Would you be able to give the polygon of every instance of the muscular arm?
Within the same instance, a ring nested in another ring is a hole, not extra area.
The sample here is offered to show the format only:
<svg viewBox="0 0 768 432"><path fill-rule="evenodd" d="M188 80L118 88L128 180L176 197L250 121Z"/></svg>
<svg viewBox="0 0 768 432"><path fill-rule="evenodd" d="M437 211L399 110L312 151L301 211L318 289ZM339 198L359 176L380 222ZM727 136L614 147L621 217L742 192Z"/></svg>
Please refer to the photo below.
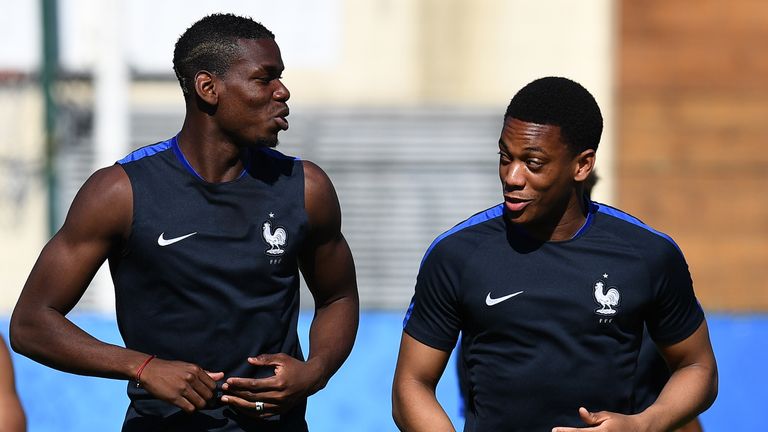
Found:
<svg viewBox="0 0 768 432"><path fill-rule="evenodd" d="M80 329L65 317L81 297L96 271L128 233L131 217L132 195L127 177L121 167L113 166L96 172L85 184L75 198L62 228L43 249L28 278L13 313L10 326L11 344L16 351L44 364L68 372L113 378L129 379L146 355L101 342Z"/></svg>
<svg viewBox="0 0 768 432"><path fill-rule="evenodd" d="M445 369L450 353L438 350L421 343L404 332L402 337L393 385L392 403L394 420L400 430L409 432L430 431L455 431L448 416L438 402L435 393L436 386Z"/></svg>
<svg viewBox="0 0 768 432"><path fill-rule="evenodd" d="M312 393L321 389L347 358L352 349L358 326L359 314L359 304L354 265L352 255L347 243L341 232L341 212L339 202L331 182L322 170L311 162L304 162L305 178L305 204L309 219L310 231L309 241L300 258L300 266L308 287L314 298L315 306L315 313L310 330L310 350L307 362L315 367L318 372L318 380L312 388Z"/></svg>
<svg viewBox="0 0 768 432"><path fill-rule="evenodd" d="M0 432L24 432L26 428L25 414L16 392L15 385L12 362L4 340L0 336Z"/></svg>
<svg viewBox="0 0 768 432"><path fill-rule="evenodd" d="M285 412L310 395L322 389L348 356L351 351L357 330L359 313L358 297L353 260L349 247L341 232L341 214L338 199L330 181L323 171L313 163L304 161L305 183L305 206L308 216L309 236L299 256L299 266L315 302L315 313L310 330L310 351L306 362L301 362L286 354L263 354L247 360L254 365L275 367L274 377L257 379L237 377L229 378L223 388L228 393L221 400L255 416L268 416ZM259 409L257 402L264 402L264 410Z"/></svg>
<svg viewBox="0 0 768 432"><path fill-rule="evenodd" d="M95 273L108 257L119 252L130 231L132 215L132 193L129 180L121 167L116 165L96 172L84 185L75 198L62 228L43 249L26 282L11 318L10 333L12 346L18 352L46 365L71 373L119 379L133 379L138 367L148 358L148 354L105 343L91 336L67 319L66 315L80 299ZM221 374L209 375L197 366L187 363L155 359L146 366L141 377L142 384L150 393L187 411L202 408L213 395L214 379L221 379Z"/></svg>

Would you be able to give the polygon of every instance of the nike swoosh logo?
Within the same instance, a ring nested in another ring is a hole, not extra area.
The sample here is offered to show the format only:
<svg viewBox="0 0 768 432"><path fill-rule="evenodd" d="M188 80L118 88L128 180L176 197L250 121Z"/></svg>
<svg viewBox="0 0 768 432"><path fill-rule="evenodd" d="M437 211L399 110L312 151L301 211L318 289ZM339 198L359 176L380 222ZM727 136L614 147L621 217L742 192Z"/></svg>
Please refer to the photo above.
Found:
<svg viewBox="0 0 768 432"><path fill-rule="evenodd" d="M493 306L502 302L518 295L524 292L525 291L521 291L501 297L495 299L491 297L491 293L489 292L487 296L485 301L488 306Z"/></svg>
<svg viewBox="0 0 768 432"><path fill-rule="evenodd" d="M164 237L164 233L163 231L158 238L157 242L159 246L167 246L175 243L197 234L197 232L193 232L189 234L169 239L165 239Z"/></svg>

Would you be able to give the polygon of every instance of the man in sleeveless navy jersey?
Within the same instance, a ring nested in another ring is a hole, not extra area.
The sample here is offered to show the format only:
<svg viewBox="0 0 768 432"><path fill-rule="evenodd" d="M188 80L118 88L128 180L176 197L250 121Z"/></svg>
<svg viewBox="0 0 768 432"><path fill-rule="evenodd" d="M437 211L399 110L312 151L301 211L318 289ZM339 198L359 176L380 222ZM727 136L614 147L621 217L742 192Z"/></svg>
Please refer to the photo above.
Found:
<svg viewBox="0 0 768 432"><path fill-rule="evenodd" d="M278 133L287 128L289 91L281 81L284 65L272 32L249 18L216 13L195 23L179 38L174 51L174 68L185 98L186 116L179 135L135 151L114 165L95 172L80 190L63 226L43 250L28 279L12 317L11 336L14 349L40 362L68 372L127 380L130 402L123 431L307 431L304 415L308 396L322 389L351 352L358 322L358 299L352 255L341 231L340 205L330 180L316 164L277 153ZM116 292L117 320L126 348L102 343L77 327L65 317L80 298L97 268L108 259ZM305 361L297 335L300 269L316 302L308 357Z"/></svg>
<svg viewBox="0 0 768 432"><path fill-rule="evenodd" d="M407 312L393 387L393 417L402 431L453 431L453 425L435 397L435 387L461 332L460 352L466 373L467 397L465 431L574 432L581 429L596 431L669 431L685 423L710 406L717 394L717 372L703 311L696 300L685 259L672 239L620 210L584 199L584 184L593 168L602 129L602 116L594 98L580 85L566 78L546 77L529 83L514 96L505 113L499 144L499 173L505 202L474 215L438 237L428 249L422 261L411 306ZM644 325L673 371L657 401L642 411L636 399L635 378Z"/></svg>

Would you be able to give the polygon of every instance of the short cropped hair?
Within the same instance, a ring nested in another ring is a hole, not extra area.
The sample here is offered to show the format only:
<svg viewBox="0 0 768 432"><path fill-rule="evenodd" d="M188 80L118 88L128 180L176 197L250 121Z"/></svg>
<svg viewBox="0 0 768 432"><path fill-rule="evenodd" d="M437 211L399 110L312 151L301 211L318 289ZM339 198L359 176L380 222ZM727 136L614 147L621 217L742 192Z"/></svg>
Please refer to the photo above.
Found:
<svg viewBox="0 0 768 432"><path fill-rule="evenodd" d="M577 154L587 149L597 150L603 127L603 120L599 106L593 96L581 85L569 79L561 77L546 77L532 81L515 94L508 106L504 118L512 118L526 122L556 126L560 127L561 136L572 152Z"/></svg>
<svg viewBox="0 0 768 432"><path fill-rule="evenodd" d="M260 23L254 21L250 18L229 14L212 14L201 19L188 28L180 37L176 43L173 58L173 68L185 96L187 97L194 92L194 77L202 69L218 75L225 74L233 62L240 54L239 39L274 39L274 34Z"/></svg>

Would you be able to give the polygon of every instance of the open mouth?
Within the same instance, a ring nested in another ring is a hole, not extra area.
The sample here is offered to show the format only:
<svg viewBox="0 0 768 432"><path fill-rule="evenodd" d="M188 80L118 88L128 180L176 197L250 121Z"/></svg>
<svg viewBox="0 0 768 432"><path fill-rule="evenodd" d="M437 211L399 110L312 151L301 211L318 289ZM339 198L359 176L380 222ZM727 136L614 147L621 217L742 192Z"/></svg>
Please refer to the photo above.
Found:
<svg viewBox="0 0 768 432"><path fill-rule="evenodd" d="M289 124L286 118L289 114L289 110L287 108L283 110L277 113L277 114L274 118L276 123L277 123L281 130L286 130L289 128Z"/></svg>
<svg viewBox="0 0 768 432"><path fill-rule="evenodd" d="M281 130L286 130L289 128L289 124L285 117L275 117L275 120Z"/></svg>
<svg viewBox="0 0 768 432"><path fill-rule="evenodd" d="M526 207L531 203L531 200L526 200L514 198L505 198L505 206L509 211L516 212L522 211Z"/></svg>

